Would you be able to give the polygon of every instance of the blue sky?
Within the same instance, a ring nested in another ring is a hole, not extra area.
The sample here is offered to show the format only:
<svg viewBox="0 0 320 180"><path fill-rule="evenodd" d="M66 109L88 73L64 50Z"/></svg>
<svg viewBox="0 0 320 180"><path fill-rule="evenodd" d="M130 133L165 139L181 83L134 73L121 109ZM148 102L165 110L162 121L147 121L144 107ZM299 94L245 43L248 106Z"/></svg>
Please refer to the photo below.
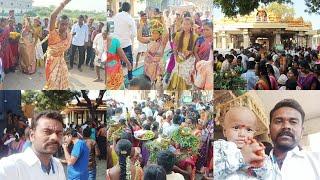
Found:
<svg viewBox="0 0 320 180"><path fill-rule="evenodd" d="M72 0L66 7L66 9L70 9L74 10L78 9L79 10L89 10L106 11L106 0ZM33 0L33 6L44 6L55 5L55 6L59 5L62 1L63 0Z"/></svg>
<svg viewBox="0 0 320 180"><path fill-rule="evenodd" d="M294 10L295 8L296 17L300 17L301 16L307 21L311 21L313 25L313 29L320 29L320 23L319 18L320 20L320 15L315 15L313 14L309 15L309 14L304 12L304 11L306 8L304 0L292 0L294 4L293 3ZM215 19L222 19L220 18L224 16L223 15L219 9L214 9L214 15Z"/></svg>

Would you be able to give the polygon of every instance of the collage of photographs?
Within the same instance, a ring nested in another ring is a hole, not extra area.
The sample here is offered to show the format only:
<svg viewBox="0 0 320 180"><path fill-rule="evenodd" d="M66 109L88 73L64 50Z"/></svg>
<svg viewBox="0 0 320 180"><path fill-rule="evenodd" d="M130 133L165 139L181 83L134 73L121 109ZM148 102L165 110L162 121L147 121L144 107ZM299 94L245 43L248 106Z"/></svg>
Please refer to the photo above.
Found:
<svg viewBox="0 0 320 180"><path fill-rule="evenodd" d="M317 98L320 94L320 2L311 0L93 0L0 0L0 180L219 180L320 180L320 102Z"/></svg>

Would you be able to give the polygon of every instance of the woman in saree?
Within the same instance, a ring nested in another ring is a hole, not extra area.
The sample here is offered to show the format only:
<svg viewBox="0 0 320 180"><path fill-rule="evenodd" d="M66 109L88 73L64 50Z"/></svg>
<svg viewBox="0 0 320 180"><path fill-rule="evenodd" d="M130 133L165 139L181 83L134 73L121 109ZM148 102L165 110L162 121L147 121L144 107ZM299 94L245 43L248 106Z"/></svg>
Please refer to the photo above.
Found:
<svg viewBox="0 0 320 180"><path fill-rule="evenodd" d="M20 58L19 56L20 61L21 71L26 74L30 75L35 73L36 71L36 66L35 47L35 41L34 30L32 26L31 25L30 20L29 18L25 18L24 21L23 30L22 28L21 37L19 42L19 46Z"/></svg>
<svg viewBox="0 0 320 180"><path fill-rule="evenodd" d="M311 72L310 67L310 66L306 60L302 60L299 65L300 73L298 77L298 84L300 84L302 88L302 90L316 90L317 84L317 78L315 74Z"/></svg>
<svg viewBox="0 0 320 180"><path fill-rule="evenodd" d="M11 72L15 72L16 67L18 63L17 62L19 54L18 47L19 49L19 41L18 43L17 39L10 39L9 44L11 51L13 57L10 59L9 64L9 69ZM14 25L15 24L15 20L16 19L12 18L8 20L9 24L8 27L7 27L10 32L10 34L13 33L17 33L17 31Z"/></svg>
<svg viewBox="0 0 320 180"><path fill-rule="evenodd" d="M0 56L0 90L3 90L4 74L2 64L2 60Z"/></svg>
<svg viewBox="0 0 320 180"><path fill-rule="evenodd" d="M197 37L196 33L195 35L192 29L193 25L193 21L191 18L187 17L183 19L182 27L182 31L176 33L176 35L174 39L174 43L175 65L174 67L171 75L169 84L167 89L170 90L187 90L191 89L192 85L192 74L194 73L195 65L195 59L193 51L194 51L195 42L197 38Z"/></svg>
<svg viewBox="0 0 320 180"><path fill-rule="evenodd" d="M213 38L213 23L211 22L204 22L203 27L203 36L201 36L196 40L196 44L194 50L194 54L196 59L196 63L200 61L200 60L204 60L208 61L210 56L210 53L214 53L212 52Z"/></svg>
<svg viewBox="0 0 320 180"><path fill-rule="evenodd" d="M40 18L41 17L36 17L34 20L33 29L34 29L35 45L36 43L35 47L37 66L41 67L43 64L43 59L44 55L41 42L40 43L40 38L41 40L43 34L42 29Z"/></svg>
<svg viewBox="0 0 320 180"><path fill-rule="evenodd" d="M53 12L50 17L50 22L48 40L48 44L46 64L45 70L46 76L46 84L44 88L48 90L64 90L69 89L69 85L68 70L66 62L64 58L64 53L69 49L71 42L71 35L68 31L69 23L69 18L64 15L58 18L58 29L56 29L56 22L57 16L62 10L71 0L64 0Z"/></svg>
<svg viewBox="0 0 320 180"><path fill-rule="evenodd" d="M5 23L5 19L3 18L1 18L0 21L0 90L4 89L3 88L4 76L3 59L2 59L4 55L4 51L3 46L4 48L4 43L5 37L3 32L4 32Z"/></svg>
<svg viewBox="0 0 320 180"><path fill-rule="evenodd" d="M144 74L149 77L152 83L153 87L154 87L157 81L161 81L161 78L164 71L162 60L163 55L166 42L163 37L164 31L164 26L160 21L156 20L153 20L149 23L151 23L151 37L142 37L142 30L140 27L138 30L138 41L141 41L140 42L148 45L147 48L146 57L144 61Z"/></svg>
<svg viewBox="0 0 320 180"><path fill-rule="evenodd" d="M105 48L106 56L107 54L106 61L105 69L106 83L106 89L109 90L120 90L124 89L124 77L121 63L121 59L124 60L127 66L128 71L132 70L132 66L121 47L120 46L120 42L118 39L114 38L109 35L109 27L107 24L107 38Z"/></svg>
<svg viewBox="0 0 320 180"><path fill-rule="evenodd" d="M3 18L2 17L0 24L0 46L1 44L0 51L0 55L2 59L2 64L3 70L6 74L10 72L10 71L14 65L14 58L11 50L10 43L10 39L9 41L10 35L10 26L7 26L7 20Z"/></svg>
<svg viewBox="0 0 320 180"><path fill-rule="evenodd" d="M267 70L267 66L266 61L262 61L256 65L256 74L259 78L258 82L256 84L254 89L257 90L276 90L277 88L271 81L269 74Z"/></svg>

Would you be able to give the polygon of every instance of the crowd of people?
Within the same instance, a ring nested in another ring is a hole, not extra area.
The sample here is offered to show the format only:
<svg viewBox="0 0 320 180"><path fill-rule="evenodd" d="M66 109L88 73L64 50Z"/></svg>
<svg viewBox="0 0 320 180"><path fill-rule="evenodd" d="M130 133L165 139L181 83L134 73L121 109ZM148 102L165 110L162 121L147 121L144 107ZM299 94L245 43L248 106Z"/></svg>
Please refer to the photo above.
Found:
<svg viewBox="0 0 320 180"><path fill-rule="evenodd" d="M241 48L239 52L231 48L230 53L224 55L216 51L214 52L215 64L215 72L220 73L226 73L235 74L235 77L241 77L241 79L245 81L245 87L241 88L248 90L320 90L320 71L319 50L304 47L288 48L282 51L274 50L268 50L264 47L260 46L253 46L246 49Z"/></svg>
<svg viewBox="0 0 320 180"><path fill-rule="evenodd" d="M140 180L161 180L170 179L179 180L187 179L191 180L200 179L213 179L213 149L212 145L213 137L213 123L212 104L199 101L194 101L193 103L182 105L176 108L170 103L170 98L163 97L139 103L134 100L132 108L125 107L125 105L114 101L110 104L107 113L107 117L112 117L110 121L107 125L108 138L107 153L107 180L123 180L127 179ZM144 134L152 134L147 137L140 137ZM195 144L189 139L194 139ZM180 138L184 140L179 142Z"/></svg>
<svg viewBox="0 0 320 180"><path fill-rule="evenodd" d="M114 22L114 32L109 37L106 67L107 75L107 89L114 90L127 88L128 89L153 89L162 88L170 90L213 89L213 27L212 18L209 11L204 13L193 10L186 11L178 10L166 10L162 12L157 8L149 8L145 11L139 12L140 18L138 24L130 14L131 8L130 3L123 3L119 13L115 14L112 18ZM140 68L139 61L143 61L143 75L134 77L132 73L135 69ZM137 49L135 65L133 61L133 46L135 43L135 38L137 38L139 46ZM125 85L125 79L122 67L124 61L127 68L127 78L129 81L129 85Z"/></svg>
<svg viewBox="0 0 320 180"><path fill-rule="evenodd" d="M45 18L35 17L33 18L25 16L20 24L16 20L13 9L9 13L9 18L0 18L0 90L3 85L5 74L12 73L18 70L27 75L31 75L37 72L37 68L45 67L45 72L46 80L45 89L54 89L58 90L71 88L70 87L68 70L72 69L76 62L78 70L82 72L83 65L89 66L92 70L96 69L96 73L97 77L92 77L93 81L103 83L103 79L100 75L100 69L104 69L104 65L101 60L100 39L104 39L99 34L103 33L104 22L95 22L95 19L86 15L80 15L77 20L73 21L68 17L64 15L57 16L71 0L64 0L51 14L49 18ZM68 60L69 65L66 64Z"/></svg>

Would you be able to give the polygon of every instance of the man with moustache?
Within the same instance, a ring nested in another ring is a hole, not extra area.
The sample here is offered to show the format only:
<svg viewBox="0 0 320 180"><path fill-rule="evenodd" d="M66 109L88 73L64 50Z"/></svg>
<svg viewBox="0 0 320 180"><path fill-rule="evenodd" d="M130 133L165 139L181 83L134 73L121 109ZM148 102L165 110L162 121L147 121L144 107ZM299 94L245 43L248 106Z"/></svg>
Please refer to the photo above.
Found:
<svg viewBox="0 0 320 180"><path fill-rule="evenodd" d="M58 150L62 142L63 132L63 119L62 115L58 112L54 111L44 111L37 115L31 122L30 139L32 146L27 148L24 152L12 155L4 158L0 160L0 179L3 180L29 180L37 178L37 179L56 180L66 180L65 175L63 167L59 160L53 156Z"/></svg>
<svg viewBox="0 0 320 180"><path fill-rule="evenodd" d="M298 102L292 99L286 99L277 103L270 113L270 135L275 148L270 152L270 156L272 163L273 167L273 171L271 179L280 180L294 180L298 179L319 180L320 178L320 153L308 152L299 149L299 143L303 135L303 125L305 117L305 113L304 111Z"/></svg>

